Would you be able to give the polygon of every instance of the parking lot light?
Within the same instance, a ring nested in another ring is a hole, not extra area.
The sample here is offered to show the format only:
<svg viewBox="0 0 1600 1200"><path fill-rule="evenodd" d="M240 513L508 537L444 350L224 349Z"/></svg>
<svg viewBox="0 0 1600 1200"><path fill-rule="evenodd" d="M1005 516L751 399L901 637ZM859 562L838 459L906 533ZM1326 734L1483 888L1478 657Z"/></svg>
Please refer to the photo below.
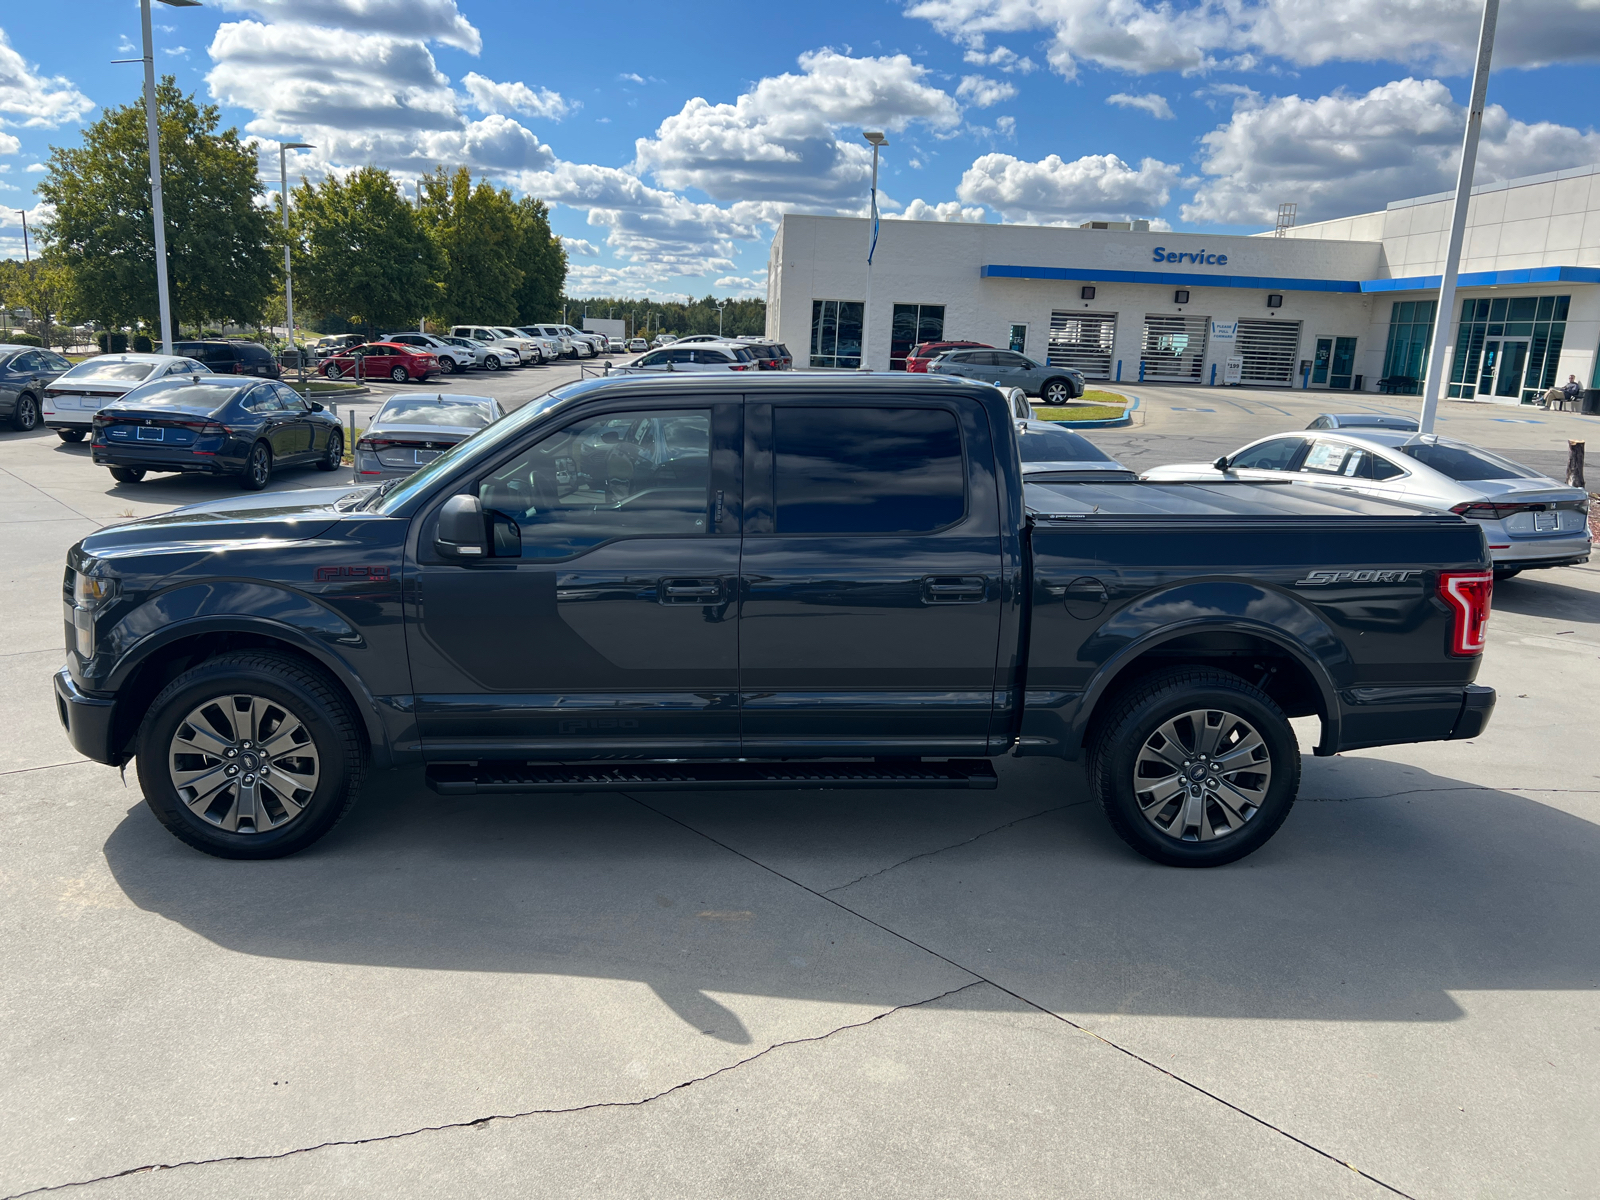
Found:
<svg viewBox="0 0 1600 1200"><path fill-rule="evenodd" d="M880 131L865 131L862 136L873 148L873 159L869 211L869 244L866 263L866 283L862 317L860 370L864 372L871 370L868 362L869 330L872 283L872 264L878 237L879 223L876 199L876 184L878 173L880 149L889 145L885 135Z"/></svg>

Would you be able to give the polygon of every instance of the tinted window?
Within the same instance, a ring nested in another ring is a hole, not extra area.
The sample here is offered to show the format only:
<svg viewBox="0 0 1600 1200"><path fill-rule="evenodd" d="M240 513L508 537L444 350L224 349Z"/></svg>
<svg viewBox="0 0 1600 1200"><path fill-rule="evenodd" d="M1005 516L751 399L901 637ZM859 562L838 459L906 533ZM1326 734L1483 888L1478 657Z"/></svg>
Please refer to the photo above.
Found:
<svg viewBox="0 0 1600 1200"><path fill-rule="evenodd" d="M10 363L9 369L21 373L29 372L41 369L41 360L39 355L31 351L17 355Z"/></svg>
<svg viewBox="0 0 1600 1200"><path fill-rule="evenodd" d="M693 362L708 365L726 366L731 360L729 355L719 350L710 349L692 350Z"/></svg>
<svg viewBox="0 0 1600 1200"><path fill-rule="evenodd" d="M288 411L309 411L309 403L291 388L283 384L276 384L274 387L283 408Z"/></svg>
<svg viewBox="0 0 1600 1200"><path fill-rule="evenodd" d="M386 404L377 417L377 421L384 422L472 429L481 429L490 423L490 411L486 405L466 402L410 399L396 399Z"/></svg>
<svg viewBox="0 0 1600 1200"><path fill-rule="evenodd" d="M1082 436L1066 429L1028 427L1017 431L1022 462L1092 461L1097 463L1112 460Z"/></svg>
<svg viewBox="0 0 1600 1200"><path fill-rule="evenodd" d="M1456 481L1494 480L1538 477L1536 472L1482 450L1474 448L1436 443L1420 443L1401 447L1402 452Z"/></svg>
<svg viewBox="0 0 1600 1200"><path fill-rule="evenodd" d="M241 345L234 348L244 361L256 362L271 361L271 355L265 348L258 345Z"/></svg>
<svg viewBox="0 0 1600 1200"><path fill-rule="evenodd" d="M566 557L612 539L650 535L697 536L707 533L710 411L676 410L616 414L580 421L543 439L513 463L480 482L480 501L485 511L495 513L495 554L545 559Z"/></svg>
<svg viewBox="0 0 1600 1200"><path fill-rule="evenodd" d="M1370 458L1371 477L1377 481L1384 481L1398 477L1404 474L1404 470L1398 465L1381 456L1373 454Z"/></svg>
<svg viewBox="0 0 1600 1200"><path fill-rule="evenodd" d="M170 406L175 407L213 410L227 403L240 394L241 388L217 383L193 383L182 377L178 379L162 379L135 389L124 398L124 403L141 408Z"/></svg>
<svg viewBox="0 0 1600 1200"><path fill-rule="evenodd" d="M1295 437L1273 439L1249 448L1232 459L1230 466L1235 469L1243 468L1273 470L1288 470L1304 444L1303 439Z"/></svg>
<svg viewBox="0 0 1600 1200"><path fill-rule="evenodd" d="M1021 354L1007 351L992 352L998 365L1010 368L1028 367L1033 364Z"/></svg>
<svg viewBox="0 0 1600 1200"><path fill-rule="evenodd" d="M283 411L283 402L273 387L259 387L241 399L242 406L251 413L262 414Z"/></svg>
<svg viewBox="0 0 1600 1200"><path fill-rule="evenodd" d="M959 520L964 512L964 472L960 434L953 413L938 409L845 407L811 408L779 406L773 410L776 534L865 534L930 532Z"/></svg>
<svg viewBox="0 0 1600 1200"><path fill-rule="evenodd" d="M39 352L46 368L50 370L61 371L69 370L73 365L70 360L52 351L47 350Z"/></svg>

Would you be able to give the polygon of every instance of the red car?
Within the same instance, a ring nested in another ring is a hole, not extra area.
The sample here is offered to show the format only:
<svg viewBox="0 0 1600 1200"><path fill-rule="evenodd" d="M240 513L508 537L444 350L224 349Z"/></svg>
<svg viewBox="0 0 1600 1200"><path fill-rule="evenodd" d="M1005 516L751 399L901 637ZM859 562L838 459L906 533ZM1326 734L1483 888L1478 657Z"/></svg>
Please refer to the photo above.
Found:
<svg viewBox="0 0 1600 1200"><path fill-rule="evenodd" d="M424 381L441 370L436 355L409 346L390 342L379 342L359 345L325 359L321 367L322 373L329 379L348 377L359 379L386 377L399 384L411 380Z"/></svg>
<svg viewBox="0 0 1600 1200"><path fill-rule="evenodd" d="M994 348L987 344L973 341L939 341L921 343L912 346L908 352L905 361L905 371L913 373L926 373L929 362L948 351L967 348Z"/></svg>

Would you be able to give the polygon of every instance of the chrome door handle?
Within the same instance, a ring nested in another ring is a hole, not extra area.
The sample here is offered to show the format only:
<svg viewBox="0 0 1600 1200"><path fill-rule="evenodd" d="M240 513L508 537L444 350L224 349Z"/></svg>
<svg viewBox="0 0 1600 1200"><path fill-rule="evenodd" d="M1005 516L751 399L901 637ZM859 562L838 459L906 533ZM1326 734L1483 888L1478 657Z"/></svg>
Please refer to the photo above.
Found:
<svg viewBox="0 0 1600 1200"><path fill-rule="evenodd" d="M662 579L659 585L658 602L664 604L684 604L714 602L721 598L723 591L722 582L716 579L684 578Z"/></svg>
<svg viewBox="0 0 1600 1200"><path fill-rule="evenodd" d="M981 577L925 577L922 583L923 600L927 603L971 603L983 601L987 595L988 579Z"/></svg>

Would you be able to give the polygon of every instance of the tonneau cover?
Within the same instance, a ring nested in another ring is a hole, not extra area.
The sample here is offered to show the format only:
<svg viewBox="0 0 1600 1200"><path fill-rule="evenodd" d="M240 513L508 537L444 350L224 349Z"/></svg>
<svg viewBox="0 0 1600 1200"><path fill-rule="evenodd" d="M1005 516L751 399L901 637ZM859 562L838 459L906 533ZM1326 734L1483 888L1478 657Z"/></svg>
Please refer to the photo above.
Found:
<svg viewBox="0 0 1600 1200"><path fill-rule="evenodd" d="M1138 481L1117 482L1075 481L1055 483L1024 483L1024 504L1029 516L1040 521L1055 518L1078 519L1088 516L1252 518L1287 516L1322 518L1341 516L1438 517L1457 521L1461 518L1401 502L1364 496L1354 492L1291 483L1224 481L1214 483Z"/></svg>

